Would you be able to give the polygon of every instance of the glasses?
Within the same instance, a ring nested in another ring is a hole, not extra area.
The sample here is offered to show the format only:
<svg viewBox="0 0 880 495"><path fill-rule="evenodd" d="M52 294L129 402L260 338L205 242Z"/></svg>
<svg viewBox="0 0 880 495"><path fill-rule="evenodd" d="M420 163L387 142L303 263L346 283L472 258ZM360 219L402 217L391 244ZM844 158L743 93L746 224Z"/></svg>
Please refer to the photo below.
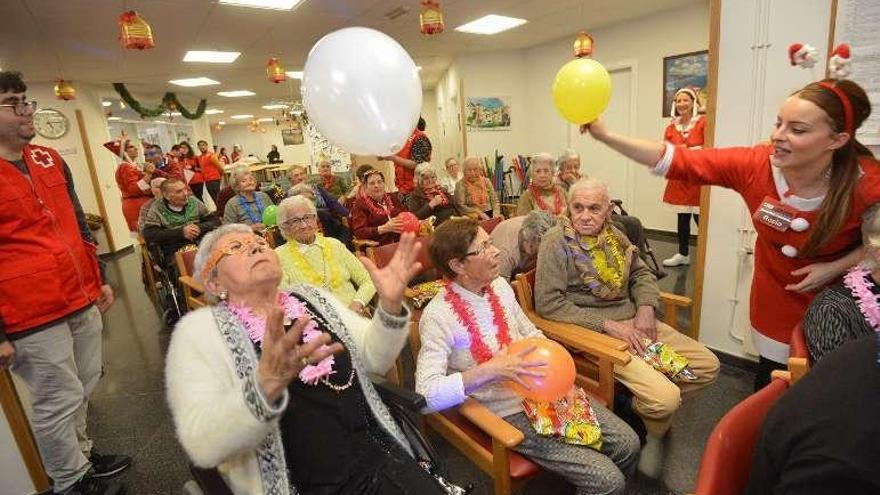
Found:
<svg viewBox="0 0 880 495"><path fill-rule="evenodd" d="M293 217L281 223L283 226L289 229L302 225L305 226L312 220L317 216L314 214L307 214L301 217Z"/></svg>
<svg viewBox="0 0 880 495"><path fill-rule="evenodd" d="M210 273L217 265L221 260L227 256L247 253L253 251L255 247L260 253L270 248L267 241L264 238L246 234L232 236L214 250L201 272L201 276L202 280L207 280Z"/></svg>
<svg viewBox="0 0 880 495"><path fill-rule="evenodd" d="M466 255L462 258L466 258L470 256L482 256L491 249L494 245L491 239L487 239L487 240L483 242L477 250L466 253Z"/></svg>
<svg viewBox="0 0 880 495"><path fill-rule="evenodd" d="M20 100L15 103L5 104L0 104L0 107L8 107L12 108L15 115L20 116L24 116L29 114L33 114L37 108L37 100L24 101L26 100Z"/></svg>

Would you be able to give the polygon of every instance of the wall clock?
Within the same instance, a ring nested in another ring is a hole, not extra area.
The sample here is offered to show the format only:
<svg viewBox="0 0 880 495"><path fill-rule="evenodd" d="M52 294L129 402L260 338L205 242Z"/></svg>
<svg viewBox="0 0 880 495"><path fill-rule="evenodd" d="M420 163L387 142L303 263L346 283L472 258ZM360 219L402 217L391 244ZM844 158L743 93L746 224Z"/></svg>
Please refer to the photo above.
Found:
<svg viewBox="0 0 880 495"><path fill-rule="evenodd" d="M37 133L41 136L48 139L58 139L66 135L70 127L70 122L64 114L57 110L50 108L45 108L37 111L34 115L34 126Z"/></svg>

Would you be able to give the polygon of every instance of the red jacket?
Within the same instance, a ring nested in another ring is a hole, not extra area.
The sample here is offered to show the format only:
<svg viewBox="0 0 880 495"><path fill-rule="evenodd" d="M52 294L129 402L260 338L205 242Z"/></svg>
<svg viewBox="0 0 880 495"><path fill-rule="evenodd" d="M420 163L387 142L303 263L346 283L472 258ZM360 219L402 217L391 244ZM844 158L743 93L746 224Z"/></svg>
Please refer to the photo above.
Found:
<svg viewBox="0 0 880 495"><path fill-rule="evenodd" d="M400 194L408 194L412 192L414 188L414 170L408 168L401 165L395 164L395 184ZM408 159L411 159L412 146L417 139L428 136L425 133L417 129L415 129L397 156Z"/></svg>
<svg viewBox="0 0 880 495"><path fill-rule="evenodd" d="M806 230L797 232L792 229L781 232L753 220L756 232L754 271L750 297L750 318L752 326L763 335L783 344L788 344L793 328L802 318L816 292L798 293L786 290L785 285L800 282L804 276L793 276L790 272L814 263L833 261L847 254L861 244L861 218L869 207L880 202L880 163L863 156L859 161L863 174L855 187L849 214L841 230L823 246L815 257L789 257L783 254L782 249L786 245L801 250L809 237L819 211L797 211L797 216L809 222ZM677 147L667 178L681 180L700 185L715 185L732 189L742 196L749 210L754 214L767 195L778 202L781 198L777 191L769 158L774 149L769 145L759 145L749 148L729 148L698 150Z"/></svg>
<svg viewBox="0 0 880 495"><path fill-rule="evenodd" d="M700 148L704 145L705 117L697 115L692 122L690 128L683 133L676 127L675 121L671 122L667 127L664 134L664 140L676 146L685 146L689 148ZM682 206L700 206L700 186L677 180L669 179L666 186L663 197L665 203Z"/></svg>
<svg viewBox="0 0 880 495"><path fill-rule="evenodd" d="M115 176L116 182L122 194L122 205L123 213L130 232L137 232L137 222L141 206L153 198L151 190L148 183L144 182L145 173L129 162L123 162L118 167ZM145 190L141 188L141 183L148 187Z"/></svg>
<svg viewBox="0 0 880 495"><path fill-rule="evenodd" d="M29 144L22 151L30 176L30 181L12 164L0 158L0 261L0 313L7 335L21 332L60 319L97 301L100 296L101 279L95 246L83 240L69 194L63 168L63 161L54 149Z"/></svg>
<svg viewBox="0 0 880 495"><path fill-rule="evenodd" d="M198 156L197 158L202 174L204 181L208 182L222 179L222 165L213 152L208 152Z"/></svg>

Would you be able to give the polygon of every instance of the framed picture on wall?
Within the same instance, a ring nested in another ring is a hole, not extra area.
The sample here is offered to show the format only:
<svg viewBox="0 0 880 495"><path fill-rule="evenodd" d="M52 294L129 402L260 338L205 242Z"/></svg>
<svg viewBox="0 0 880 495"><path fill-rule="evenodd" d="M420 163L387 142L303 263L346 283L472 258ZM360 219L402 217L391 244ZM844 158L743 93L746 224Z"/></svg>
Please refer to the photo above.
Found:
<svg viewBox="0 0 880 495"><path fill-rule="evenodd" d="M705 113L705 107L708 100L708 50L699 51L664 57L663 62L663 84L662 117L669 117L671 113L673 96L678 89L688 86L698 88L701 105L698 109L700 113Z"/></svg>
<svg viewBox="0 0 880 495"><path fill-rule="evenodd" d="M466 105L466 125L468 131L495 130L510 131L511 125L509 97L495 96L497 97L468 97Z"/></svg>

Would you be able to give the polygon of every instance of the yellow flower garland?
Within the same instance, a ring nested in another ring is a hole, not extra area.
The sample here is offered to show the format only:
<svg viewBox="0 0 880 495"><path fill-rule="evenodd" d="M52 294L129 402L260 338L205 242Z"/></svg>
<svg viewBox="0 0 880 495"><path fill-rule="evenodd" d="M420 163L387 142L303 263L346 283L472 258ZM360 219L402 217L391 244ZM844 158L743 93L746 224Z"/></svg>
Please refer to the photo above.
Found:
<svg viewBox="0 0 880 495"><path fill-rule="evenodd" d="M288 248L291 255L291 261L298 277L315 286L327 288L332 291L341 286L342 281L340 272L336 264L332 262L332 246L322 235L316 235L315 243L319 246L322 252L322 261L324 265L324 272L323 276L317 273L300 250L296 241L292 240L288 242Z"/></svg>
<svg viewBox="0 0 880 495"><path fill-rule="evenodd" d="M623 284L623 275L622 271L625 264L625 259L622 253L616 236L605 233L607 237L609 249L614 262L615 266L609 265L606 253L601 249L597 249L598 238L586 238L590 256L599 280L606 285L615 289L620 289Z"/></svg>

